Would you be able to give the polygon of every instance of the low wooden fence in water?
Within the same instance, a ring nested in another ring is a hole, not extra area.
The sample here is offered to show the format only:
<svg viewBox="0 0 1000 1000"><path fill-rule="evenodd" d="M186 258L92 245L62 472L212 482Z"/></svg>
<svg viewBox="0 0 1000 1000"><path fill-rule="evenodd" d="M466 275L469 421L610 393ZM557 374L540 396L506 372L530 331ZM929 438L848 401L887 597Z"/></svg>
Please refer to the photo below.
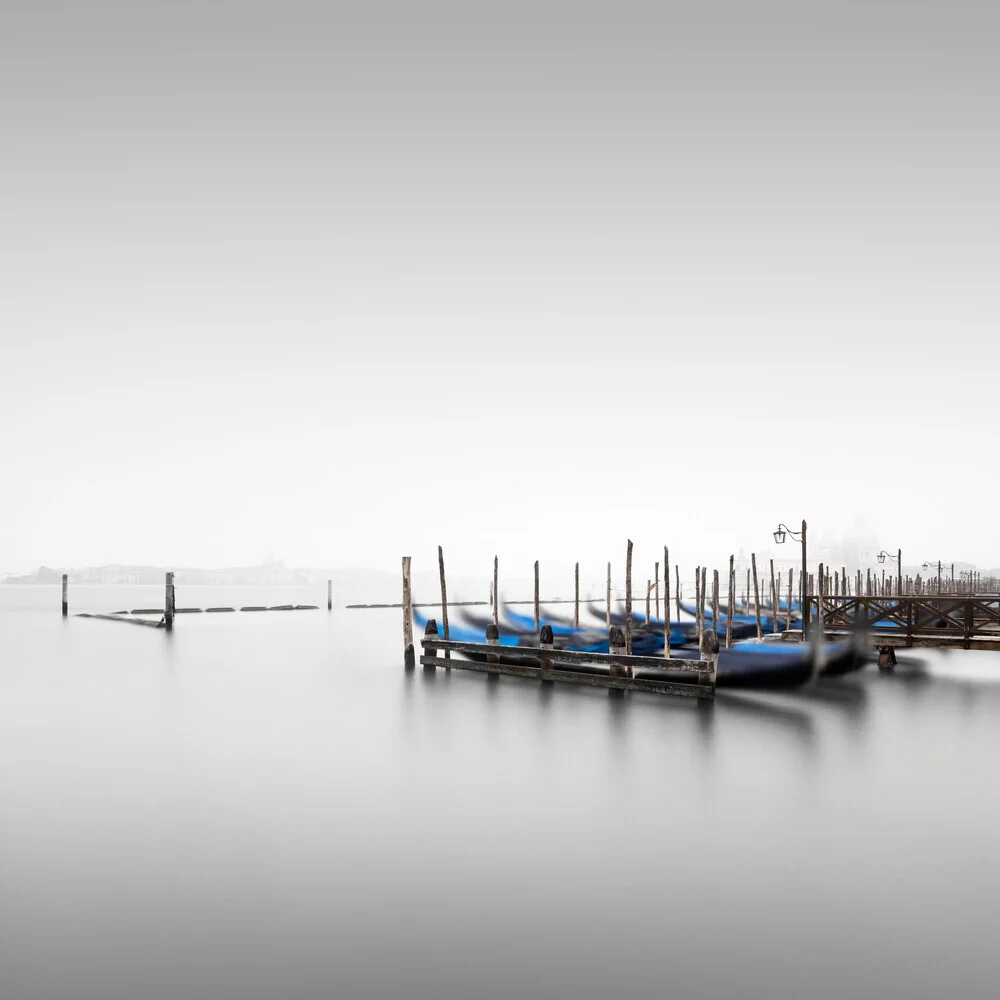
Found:
<svg viewBox="0 0 1000 1000"><path fill-rule="evenodd" d="M813 628L820 622L825 633L836 635L865 630L879 646L913 646L1000 650L1000 598L993 596L966 597L962 596L920 597L810 596L806 598L806 628Z"/></svg>
<svg viewBox="0 0 1000 1000"><path fill-rule="evenodd" d="M495 675L508 675L548 682L561 682L602 687L619 690L642 691L698 698L714 698L717 673L718 641L714 633L705 633L700 660L632 655L625 652L624 634L618 626L612 626L609 638L609 653L554 649L551 626L542 626L538 646L500 646L497 626L488 626L486 643L447 640L439 637L436 620L428 621L421 644L423 652L418 661L425 667L457 668ZM451 658L452 651L472 658L462 660ZM692 680L682 680L680 674L687 674Z"/></svg>

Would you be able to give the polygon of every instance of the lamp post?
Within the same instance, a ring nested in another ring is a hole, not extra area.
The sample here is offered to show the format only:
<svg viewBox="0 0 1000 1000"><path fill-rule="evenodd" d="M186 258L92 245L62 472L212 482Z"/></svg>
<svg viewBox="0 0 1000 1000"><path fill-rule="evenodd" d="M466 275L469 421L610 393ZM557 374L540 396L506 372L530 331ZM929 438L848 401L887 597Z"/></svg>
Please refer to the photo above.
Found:
<svg viewBox="0 0 1000 1000"><path fill-rule="evenodd" d="M937 560L937 591L939 596L941 592L941 580L942 564L941 560ZM933 567L933 563L925 561L922 565L922 569L926 570Z"/></svg>
<svg viewBox="0 0 1000 1000"><path fill-rule="evenodd" d="M896 555L894 556L884 550L880 551L876 557L880 564L884 564L886 558L897 563L897 596L902 596L901 552L899 548Z"/></svg>
<svg viewBox="0 0 1000 1000"><path fill-rule="evenodd" d="M781 522L773 533L775 543L780 544L785 543L787 535L791 535L793 539L801 543L802 564L800 573L801 611L803 618L803 629L805 629L806 601L808 580L807 569L807 523L804 518L801 523L801 528L800 532L794 532Z"/></svg>

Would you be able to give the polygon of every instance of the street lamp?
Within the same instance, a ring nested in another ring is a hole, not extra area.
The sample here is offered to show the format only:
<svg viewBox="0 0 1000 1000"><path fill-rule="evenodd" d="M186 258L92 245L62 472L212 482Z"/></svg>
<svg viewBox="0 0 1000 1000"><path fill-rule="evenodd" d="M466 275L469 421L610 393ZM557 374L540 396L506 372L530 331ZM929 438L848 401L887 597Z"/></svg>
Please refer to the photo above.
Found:
<svg viewBox="0 0 1000 1000"><path fill-rule="evenodd" d="M941 580L942 564L941 560L937 560L937 590L939 595L941 592ZM922 569L925 570L933 568L934 564L930 562L926 561L922 563ZM954 576L954 564L952 564L952 579Z"/></svg>
<svg viewBox="0 0 1000 1000"><path fill-rule="evenodd" d="M803 629L805 626L806 604L808 578L807 571L807 524L804 518L801 523L801 529L798 533L793 531L781 522L773 533L775 543L780 544L785 543L787 536L791 535L793 540L801 542L802 563L800 583L801 597L801 610L803 617Z"/></svg>
<svg viewBox="0 0 1000 1000"><path fill-rule="evenodd" d="M876 557L880 564L884 564L886 559L897 563L897 589L896 587L897 596L902 596L901 552L900 548L895 556L884 550L881 550Z"/></svg>

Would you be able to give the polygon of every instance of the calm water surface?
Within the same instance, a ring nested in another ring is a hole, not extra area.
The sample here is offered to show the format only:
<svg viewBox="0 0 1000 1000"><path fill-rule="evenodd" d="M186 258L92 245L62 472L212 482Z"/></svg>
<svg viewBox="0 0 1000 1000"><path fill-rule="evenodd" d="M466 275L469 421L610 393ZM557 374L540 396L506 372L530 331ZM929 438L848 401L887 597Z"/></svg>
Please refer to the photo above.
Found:
<svg viewBox="0 0 1000 1000"><path fill-rule="evenodd" d="M601 689L546 688L518 679L402 668L399 610L181 616L173 633L58 615L58 587L0 587L0 994L5 1000L74 998L647 996L744 997L996 996L1000 994L996 855L1000 821L994 774L1000 755L1000 657L986 653L931 653L881 677L872 665L862 675L789 695L723 695L711 706L644 695L616 698ZM186 588L182 604L319 603L317 591ZM157 605L161 588L77 588L74 610Z"/></svg>

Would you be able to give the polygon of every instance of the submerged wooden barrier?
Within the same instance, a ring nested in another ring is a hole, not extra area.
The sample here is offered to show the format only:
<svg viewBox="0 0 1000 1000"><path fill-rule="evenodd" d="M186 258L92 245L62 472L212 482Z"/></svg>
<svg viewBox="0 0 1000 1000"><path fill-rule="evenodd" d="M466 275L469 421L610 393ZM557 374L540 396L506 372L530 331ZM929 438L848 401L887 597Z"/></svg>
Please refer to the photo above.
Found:
<svg viewBox="0 0 1000 1000"><path fill-rule="evenodd" d="M551 625L541 627L538 646L499 646L499 629L491 624L487 626L485 643L446 640L439 637L436 620L431 619L427 624L419 663L425 667L459 669L489 674L513 676L547 682L558 682L699 698L714 698L717 672L718 642L713 632L706 632L700 660L631 655L625 652L625 636L620 626L613 626L609 635L609 653L562 650L553 649ZM475 658L469 659L445 658L441 654L458 653ZM690 675L691 680L680 680L679 674ZM653 676L636 676L636 670Z"/></svg>
<svg viewBox="0 0 1000 1000"><path fill-rule="evenodd" d="M123 622L129 624L146 627L161 629L165 628L165 622L163 619L156 621L138 618L124 618L117 614L111 614L89 613L78 613L76 617L99 620Z"/></svg>

